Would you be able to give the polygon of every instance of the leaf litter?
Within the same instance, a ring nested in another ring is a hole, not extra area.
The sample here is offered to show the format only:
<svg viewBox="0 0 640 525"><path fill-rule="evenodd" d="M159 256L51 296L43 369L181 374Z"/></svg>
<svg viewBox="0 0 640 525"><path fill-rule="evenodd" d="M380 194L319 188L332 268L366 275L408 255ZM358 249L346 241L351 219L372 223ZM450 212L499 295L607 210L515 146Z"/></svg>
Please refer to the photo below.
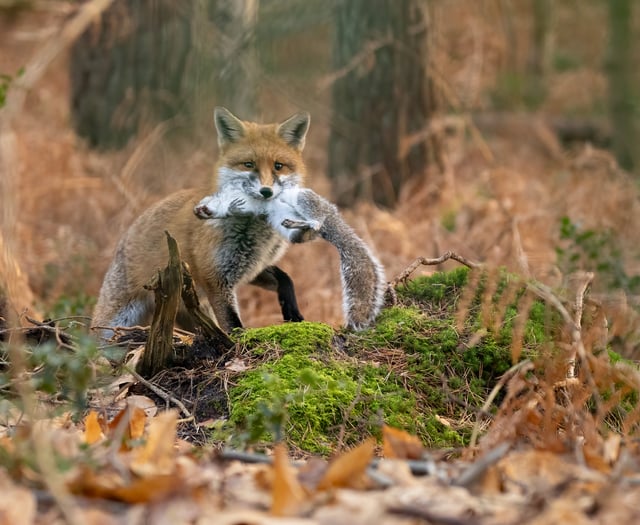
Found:
<svg viewBox="0 0 640 525"><path fill-rule="evenodd" d="M507 395L487 432L474 449L469 448L453 459L436 450L425 449L419 439L399 429L383 425L381 446L371 436L355 447L327 460L315 457L294 461L283 442L274 446L270 454L244 453L256 464L236 459L222 451L203 452L178 439L178 411L147 412L139 405L150 401L133 400L108 421L99 411L89 411L80 428L64 417L39 421L36 426L24 421L1 439L1 452L18 456L33 432L43 433L52 441L59 464L66 464L62 482L82 523L348 523L443 523L447 524L560 523L633 523L639 518L640 478L640 456L635 435L635 421L605 431L586 401L585 383L554 385L541 373L535 378L525 369L506 382ZM50 494L42 491L42 476L36 466L15 461L15 468L1 474L0 512L5 523L30 524L62 519ZM594 358L590 367L597 383L603 379L622 390L621 374L628 380L637 380L637 372Z"/></svg>

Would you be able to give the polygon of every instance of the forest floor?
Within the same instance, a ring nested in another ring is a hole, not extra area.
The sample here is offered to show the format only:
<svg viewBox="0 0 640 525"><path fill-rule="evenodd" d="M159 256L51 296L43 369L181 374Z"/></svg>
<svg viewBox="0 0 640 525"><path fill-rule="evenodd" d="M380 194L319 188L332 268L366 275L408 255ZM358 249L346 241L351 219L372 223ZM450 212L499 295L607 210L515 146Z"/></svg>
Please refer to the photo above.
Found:
<svg viewBox="0 0 640 525"><path fill-rule="evenodd" d="M391 280L418 257L436 257L451 249L490 268L503 267L548 291L547 302L562 304L572 316L579 296L599 309L585 318L585 331L565 331L558 348L582 350L576 381L535 374L524 368L507 374L498 387L501 393L491 424L482 428L483 437L472 448L426 448L410 434L387 428L362 436L359 448L335 447L331 460L277 447L241 455L184 441L181 428L194 424L173 399L126 395L137 378L126 375L112 377L97 410L78 417L59 405L54 415L38 413L46 400L25 381L18 400L2 398L0 523L48 523L391 523L637 523L640 482L638 478L637 405L619 406L623 397L637 395L638 372L630 362L612 362L591 352L598 338L627 359L638 359L638 300L629 290L640 271L637 255L639 197L637 185L608 152L586 145L568 149L557 140L544 115L497 114L491 124L467 116L443 118L449 133L443 143L446 171L428 170L424 179L405 189L397 209L390 212L365 203L344 212L345 218L376 251ZM119 152L92 152L73 132L69 110L68 56L63 52L28 94L21 112L12 125L11 179L2 174L4 231L28 284L22 303L38 318L88 314L121 231L150 203L171 191L204 183L215 160L211 122L197 122L203 133L170 143L156 127ZM343 320L337 255L324 243L292 247L281 263L295 281L304 317L338 331ZM15 73L33 57L67 14L47 10L0 21L0 72ZM274 295L248 287L240 291L240 307L246 326L267 327L282 322ZM330 196L326 172L327 121L314 117L306 151L312 189ZM568 98L581 101L599 92L585 87L589 78L602 87L602 77L590 70L553 82L549 109ZM94 354L83 356L81 371L62 360L67 372L79 382L92 380L98 362ZM277 97L268 118L280 118L293 108ZM419 267L414 277L458 266L450 261L436 267ZM585 271L596 271L587 295L578 294ZM56 354L46 354L41 370L57 370ZM606 331L588 332L594 319L607 319ZM247 363L232 359L221 365L234 373ZM199 433L209 432L214 421L200 422ZM469 409L475 418L483 410L481 401ZM540 369L565 370L549 360Z"/></svg>

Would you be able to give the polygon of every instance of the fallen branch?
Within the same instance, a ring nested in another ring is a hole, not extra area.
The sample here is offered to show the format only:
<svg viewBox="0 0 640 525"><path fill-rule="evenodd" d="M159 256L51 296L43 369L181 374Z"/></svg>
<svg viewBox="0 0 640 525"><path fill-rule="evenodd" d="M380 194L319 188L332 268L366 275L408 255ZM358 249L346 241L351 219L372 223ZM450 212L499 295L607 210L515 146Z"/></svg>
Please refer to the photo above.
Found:
<svg viewBox="0 0 640 525"><path fill-rule="evenodd" d="M389 297L392 305L397 304L397 295L395 289L398 284L402 283L404 284L411 274L421 265L437 265L442 263L449 259L455 260L473 269L481 267L481 264L470 261L464 257L452 251L448 251L438 258L428 259L424 257L419 257L402 272L389 282L387 284L385 295Z"/></svg>
<svg viewBox="0 0 640 525"><path fill-rule="evenodd" d="M195 418L180 400L169 394L153 383L147 380L134 370L130 368L125 369L138 381L161 398L168 404L172 403L179 408L186 419L181 422L196 420Z"/></svg>
<svg viewBox="0 0 640 525"><path fill-rule="evenodd" d="M471 261L466 258L452 251L448 251L439 257L430 259L419 257L402 272L391 281L390 285L395 287L397 285L401 283L405 283L409 276L421 265L438 265L450 259L455 260L468 267L473 269L481 267L483 265Z"/></svg>

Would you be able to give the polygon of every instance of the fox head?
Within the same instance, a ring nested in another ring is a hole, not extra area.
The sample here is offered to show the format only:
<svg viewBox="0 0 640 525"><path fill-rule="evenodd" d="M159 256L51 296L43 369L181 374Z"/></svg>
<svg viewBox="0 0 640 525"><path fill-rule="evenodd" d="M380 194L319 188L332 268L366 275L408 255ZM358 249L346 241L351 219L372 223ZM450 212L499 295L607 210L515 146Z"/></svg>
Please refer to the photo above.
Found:
<svg viewBox="0 0 640 525"><path fill-rule="evenodd" d="M214 112L214 119L217 132L220 155L218 163L218 188L228 185L239 187L249 196L258 199L266 200L277 197L284 188L296 186L300 184L305 175L306 171L302 156L306 134L309 128L310 116L305 112L297 113L279 124L260 124L240 120L224 107L217 107Z"/></svg>

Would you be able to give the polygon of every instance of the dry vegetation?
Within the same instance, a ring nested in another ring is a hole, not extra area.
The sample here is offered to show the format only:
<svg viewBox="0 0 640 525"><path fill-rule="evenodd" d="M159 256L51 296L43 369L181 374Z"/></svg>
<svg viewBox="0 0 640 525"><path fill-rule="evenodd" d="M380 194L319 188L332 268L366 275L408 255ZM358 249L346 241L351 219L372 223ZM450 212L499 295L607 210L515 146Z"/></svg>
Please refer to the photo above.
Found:
<svg viewBox="0 0 640 525"><path fill-rule="evenodd" d="M566 381L563 363L547 363L545 374L532 374L528 364L504 378L505 398L484 439L455 465L430 456L432 476L419 479L397 466L388 467L366 487L378 491L376 502L347 482L335 486L348 488L329 497L319 486L328 466L308 468L317 478L310 489L303 481L308 472L291 473L287 468L245 470L219 463L200 464L189 455L165 450L174 444L175 417L171 415L148 428L146 436L163 435L165 439L141 449L115 451L103 436L119 441L125 431L115 423L89 423L83 436L68 422L54 422L43 436L60 438L60 447L83 440L101 452L100 468L109 473L110 487L80 471L71 490L80 495L101 495L122 502L143 502L154 520L171 509L185 521L218 514L227 523L269 523L262 510L279 505L277 514L303 515L328 524L357 508L363 524L383 514L387 523L408 523L411 518L450 523L558 523L569 519L590 524L592 516L616 522L637 519L633 508L638 496L636 432L639 418L637 406L620 415L616 404L639 388L637 371L625 363L614 368L604 354L579 358L578 380ZM526 17L513 17L517 27L494 28L503 15L493 2L449 2L436 5L433 20L438 28L433 69L448 111L434 120L433 128L441 133L446 170L433 169L405 192L396 211L380 210L366 203L344 213L348 221L377 250L391 280L418 256L435 257L450 249L492 267L503 265L526 278L534 278L571 302L580 288L559 259L555 248L575 249L575 240L561 238L561 217L615 240L617 249L602 256L617 259L627 276L638 276L638 187L632 176L620 170L611 154L588 145L564 147L549 126L550 119L562 113L587 113L602 104L606 83L599 66L604 53L604 35L598 30L605 8L592 3L577 23L569 7L558 8L558 23L570 27L557 38L580 57L580 68L552 72L547 97L536 115L496 113L474 121L471 114L493 107L496 88L506 63L526 64L528 27ZM215 153L212 122L206 117L192 125L196 131L182 136L168 123L148 129L122 152L98 153L87 149L69 126L67 56L58 58L28 95L23 110L15 120L14 179L3 187L4 217L14 221L4 227L34 297L23 290L23 305L45 313L61 296L95 296L119 235L146 205L173 190L202 183L210 175ZM337 254L325 243L294 246L281 263L296 283L300 306L307 319L339 326L342 322ZM312 127L307 148L311 187L328 196L331 190L325 176L328 90L293 84L287 89L271 88L264 95L267 121L293 111L288 99L312 110ZM66 16L64 2L56 7L0 20L0 71L17 72L44 44ZM606 277L596 272L590 297L599 302L609 322L607 338L625 357L638 358L638 298L610 288ZM241 312L247 326L263 326L281 322L280 312L274 295L247 287L241 291ZM1 477L12 498L27 501L26 511L35 513L33 496ZM86 509L68 507L51 482L53 498L63 511L86 518ZM589 351L602 339L602 331L590 331L595 323L586 328L583 342ZM122 486L132 473L141 477L140 492L132 494ZM344 467L346 477L359 478L365 467ZM136 507L119 507L120 516L135 520ZM145 417L137 412L138 423L135 437L141 437ZM115 511L107 505L93 513L102 517ZM506 456L507 449L528 445ZM393 488L382 491L389 479ZM169 495L174 499L152 503Z"/></svg>
<svg viewBox="0 0 640 525"><path fill-rule="evenodd" d="M638 274L633 247L637 232L633 217L638 205L635 181L617 168L612 156L587 146L566 152L544 122L558 110L585 111L602 103L604 79L598 68L605 44L602 37L588 39L589 45L572 46L583 54L581 70L555 73L549 81L550 89L541 117L496 116L497 120L475 126L468 112L486 108L506 62L527 63L527 17L512 16L513 28L496 31L493 25L506 15L490 3L484 11L461 2L437 7L433 17L436 25L434 71L445 102L461 116L443 115L432 124L435 130L445 130L446 172L434 169L406 191L397 210L391 212L364 205L346 212L347 219L377 250L391 278L417 256L436 256L451 248L472 259L505 265L555 286L561 283L554 250L559 244L560 218L566 215L586 229L615 231L629 275ZM65 54L55 61L27 97L24 108L15 122L14 176L5 199L15 208L13 228L16 259L25 271L37 301L31 305L44 312L61 296L96 295L118 236L145 206L175 189L199 184L210 176L215 154L212 125L205 110L194 134L175 138L174 122L152 127L122 152L102 154L87 150L69 126L67 59ZM294 278L306 318L341 324L339 279L336 254L324 243L293 247L281 264ZM25 65L62 23L64 2L57 7L2 19L0 71L14 72ZM263 95L271 108L265 119L278 118L291 110L286 97L309 102L313 121L307 152L311 187L328 196L331 191L325 178L328 90L316 88L317 97L303 97L301 85L292 83L290 93L268 88ZM259 327L281 320L273 295L248 288L241 292L241 308L246 324ZM582 22L597 25L598 6L593 5ZM569 12L558 9L562 22L571 17ZM625 310L618 297L612 306ZM506 37L512 34L518 38L515 44Z"/></svg>

